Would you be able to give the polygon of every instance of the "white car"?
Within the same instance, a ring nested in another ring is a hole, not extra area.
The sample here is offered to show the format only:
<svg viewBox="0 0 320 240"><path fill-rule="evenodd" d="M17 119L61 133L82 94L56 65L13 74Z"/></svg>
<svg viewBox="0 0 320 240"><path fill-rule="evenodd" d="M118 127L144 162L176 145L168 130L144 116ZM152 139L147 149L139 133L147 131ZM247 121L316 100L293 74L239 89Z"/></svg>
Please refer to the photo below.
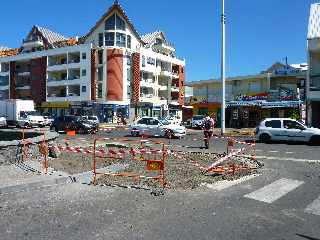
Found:
<svg viewBox="0 0 320 240"><path fill-rule="evenodd" d="M309 128L297 121L293 119L287 118L268 118L263 120L260 124L256 129L256 134L258 139L263 142L268 142L273 140L278 141L300 141L309 142L312 144L320 144L320 129L316 128Z"/></svg>
<svg viewBox="0 0 320 240"><path fill-rule="evenodd" d="M169 122L170 124L179 125L181 124L181 120L174 116L166 116L168 117L164 117L163 120L165 120Z"/></svg>
<svg viewBox="0 0 320 240"><path fill-rule="evenodd" d="M160 136L169 138L176 137L180 138L186 135L186 128L183 126L172 124L165 120L158 120L157 118L153 117L144 117L138 120L129 127L132 136L138 136L142 134L144 134L150 136Z"/></svg>
<svg viewBox="0 0 320 240"><path fill-rule="evenodd" d="M6 117L4 115L0 115L0 127L6 127L7 125Z"/></svg>
<svg viewBox="0 0 320 240"><path fill-rule="evenodd" d="M51 126L51 125L54 120L54 118L53 117L48 115L45 115L43 116L44 120L44 125L47 126Z"/></svg>
<svg viewBox="0 0 320 240"><path fill-rule="evenodd" d="M95 124L99 124L99 120L97 116L82 116L82 119L91 123Z"/></svg>
<svg viewBox="0 0 320 240"><path fill-rule="evenodd" d="M203 123L203 120L205 116L203 115L197 115L193 117L191 121L191 127L194 128L201 128Z"/></svg>

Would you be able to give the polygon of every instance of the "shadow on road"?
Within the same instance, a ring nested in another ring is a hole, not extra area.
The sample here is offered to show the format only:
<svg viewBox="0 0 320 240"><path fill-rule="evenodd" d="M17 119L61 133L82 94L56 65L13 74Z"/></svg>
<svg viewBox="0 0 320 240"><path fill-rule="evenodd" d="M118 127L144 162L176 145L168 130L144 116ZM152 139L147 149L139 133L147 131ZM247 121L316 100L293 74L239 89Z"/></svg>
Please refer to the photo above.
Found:
<svg viewBox="0 0 320 240"><path fill-rule="evenodd" d="M295 234L298 236L305 239L314 240L320 240L319 238L316 238L308 236L301 234Z"/></svg>

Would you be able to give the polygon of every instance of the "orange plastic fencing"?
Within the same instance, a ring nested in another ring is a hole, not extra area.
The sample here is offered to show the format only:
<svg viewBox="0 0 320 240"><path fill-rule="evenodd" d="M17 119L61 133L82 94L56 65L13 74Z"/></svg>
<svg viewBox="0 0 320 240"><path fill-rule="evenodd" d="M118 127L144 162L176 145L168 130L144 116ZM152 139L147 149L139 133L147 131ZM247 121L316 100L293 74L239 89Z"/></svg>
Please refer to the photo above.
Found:
<svg viewBox="0 0 320 240"><path fill-rule="evenodd" d="M157 180L161 185L164 190L165 186L165 162L167 157L167 153L166 148L164 143L158 141L146 140L147 139L132 140L125 138L117 138L113 139L107 138L96 138L93 145L92 156L93 161L92 165L93 179L93 184L96 184L97 179L98 175L107 175L117 177L128 177L134 180L146 179L147 180ZM142 175L138 173L129 172L109 173L98 172L97 163L99 159L125 159L126 156L131 161L138 161L145 164L144 170L148 172L157 172L157 176L146 175ZM139 148L128 148L130 149L120 148L118 149L110 148L107 150L99 149L97 145L109 141L116 141L122 143L131 143L135 144L139 146ZM154 145L161 146L161 149L151 149L147 148L146 144L156 146Z"/></svg>

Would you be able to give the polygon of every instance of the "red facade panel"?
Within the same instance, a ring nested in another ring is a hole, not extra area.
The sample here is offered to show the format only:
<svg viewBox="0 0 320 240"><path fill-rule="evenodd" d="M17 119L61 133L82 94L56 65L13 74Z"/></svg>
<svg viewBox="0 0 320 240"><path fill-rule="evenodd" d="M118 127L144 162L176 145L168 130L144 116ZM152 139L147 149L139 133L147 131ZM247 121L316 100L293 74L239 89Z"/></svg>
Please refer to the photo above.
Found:
<svg viewBox="0 0 320 240"><path fill-rule="evenodd" d="M32 98L34 102L38 104L46 101L46 75L47 57L41 57L43 58L31 59L30 62L30 68L31 84L31 88Z"/></svg>
<svg viewBox="0 0 320 240"><path fill-rule="evenodd" d="M183 66L179 66L179 99L178 101L180 105L184 105L184 90L185 74L185 68Z"/></svg>
<svg viewBox="0 0 320 240"><path fill-rule="evenodd" d="M14 99L18 97L15 96L17 96L16 91L16 63L14 62L10 62L10 90L9 97L10 99Z"/></svg>
<svg viewBox="0 0 320 240"><path fill-rule="evenodd" d="M139 102L140 90L140 53L134 53L133 56L132 67L133 65L133 79L132 98L132 102L136 104Z"/></svg>
<svg viewBox="0 0 320 240"><path fill-rule="evenodd" d="M112 101L122 101L123 99L123 51L119 49L108 49L107 52L107 87L106 96L107 100Z"/></svg>

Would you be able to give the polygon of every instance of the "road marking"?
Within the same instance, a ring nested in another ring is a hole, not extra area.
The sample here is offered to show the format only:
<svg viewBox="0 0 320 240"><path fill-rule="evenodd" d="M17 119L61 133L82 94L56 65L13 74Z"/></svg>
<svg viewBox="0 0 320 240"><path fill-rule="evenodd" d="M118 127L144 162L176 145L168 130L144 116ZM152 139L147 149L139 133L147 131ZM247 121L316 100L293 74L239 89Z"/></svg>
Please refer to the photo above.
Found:
<svg viewBox="0 0 320 240"><path fill-rule="evenodd" d="M217 182L213 184L205 184L207 183L201 184L201 185L213 190L219 191L230 187L236 185L254 178L261 175L262 174L252 174L254 175L245 176L240 178L233 181L230 181L226 180Z"/></svg>
<svg viewBox="0 0 320 240"><path fill-rule="evenodd" d="M277 200L291 191L303 184L305 182L296 180L282 178L264 187L246 195L244 197L267 203L271 203Z"/></svg>
<svg viewBox="0 0 320 240"><path fill-rule="evenodd" d="M271 153L278 153L280 151L268 151Z"/></svg>
<svg viewBox="0 0 320 240"><path fill-rule="evenodd" d="M287 154L293 154L295 152L284 152Z"/></svg>
<svg viewBox="0 0 320 240"><path fill-rule="evenodd" d="M319 197L310 204L306 207L305 211L306 213L310 213L316 215L320 215L320 197Z"/></svg>
<svg viewBox="0 0 320 240"><path fill-rule="evenodd" d="M288 161L300 162L311 163L320 163L320 160L303 159L293 158L284 158L273 156L266 156L258 155L257 154L256 159L264 159L271 160ZM250 157L249 155L245 155L246 157Z"/></svg>

